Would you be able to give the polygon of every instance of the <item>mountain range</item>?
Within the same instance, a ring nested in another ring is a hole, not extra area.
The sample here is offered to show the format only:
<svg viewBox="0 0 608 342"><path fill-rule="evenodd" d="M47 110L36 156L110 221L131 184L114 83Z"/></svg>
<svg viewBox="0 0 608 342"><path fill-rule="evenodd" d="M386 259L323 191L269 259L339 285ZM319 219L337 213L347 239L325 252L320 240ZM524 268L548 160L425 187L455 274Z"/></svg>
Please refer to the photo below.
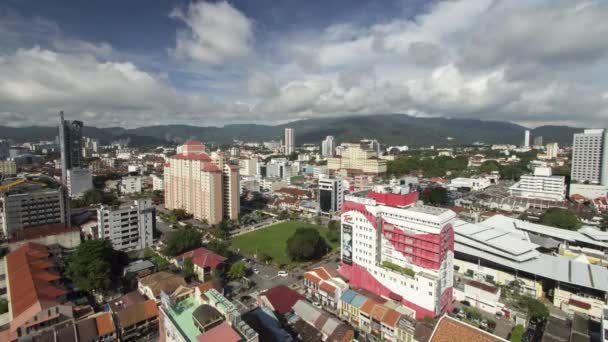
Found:
<svg viewBox="0 0 608 342"><path fill-rule="evenodd" d="M338 142L351 141L367 138L375 138L385 145L435 146L468 145L477 142L492 144L497 143L522 144L526 128L513 123L472 119L434 118L422 118L399 114L376 114L363 116L348 116L300 120L280 125L234 124L221 127L202 127L187 125L159 125L127 129L119 127L100 128L85 126L84 135L106 143L116 139L129 138L134 145L151 145L169 142L182 142L193 137L207 143L225 144L237 140L245 141L280 140L286 127L295 128L296 144L311 143L319 144L327 135L333 135ZM57 135L58 131L56 127L33 126L29 127L14 127L0 126L0 139L11 139L17 142L45 140L53 140ZM543 143L556 142L563 144L571 144L573 134L583 129L564 126L552 126L548 125L531 129L532 137L543 136Z"/></svg>

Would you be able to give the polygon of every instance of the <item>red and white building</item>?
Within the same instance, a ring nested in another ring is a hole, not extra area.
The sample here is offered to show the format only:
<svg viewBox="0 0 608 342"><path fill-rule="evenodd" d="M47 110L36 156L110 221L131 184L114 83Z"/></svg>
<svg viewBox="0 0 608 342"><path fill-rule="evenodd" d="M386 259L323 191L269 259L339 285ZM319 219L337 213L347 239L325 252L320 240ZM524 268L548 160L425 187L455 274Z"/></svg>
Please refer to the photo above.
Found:
<svg viewBox="0 0 608 342"><path fill-rule="evenodd" d="M363 196L352 195L345 197L341 218L342 258L340 270L341 275L349 280L351 287L362 288L387 298L400 302L416 312L416 320L427 316L436 317L450 310L453 294L454 231L452 226L456 218L456 214L450 210L417 204L418 193L403 194L402 189L377 188Z"/></svg>

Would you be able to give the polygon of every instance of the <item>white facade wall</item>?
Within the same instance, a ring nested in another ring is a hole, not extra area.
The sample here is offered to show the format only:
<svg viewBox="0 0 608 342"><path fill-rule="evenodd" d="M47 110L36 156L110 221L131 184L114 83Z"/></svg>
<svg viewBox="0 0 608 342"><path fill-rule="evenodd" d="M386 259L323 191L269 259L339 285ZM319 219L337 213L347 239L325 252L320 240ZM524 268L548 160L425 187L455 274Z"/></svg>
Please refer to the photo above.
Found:
<svg viewBox="0 0 608 342"><path fill-rule="evenodd" d="M138 176L134 176L130 177L123 177L120 183L120 192L123 194L129 194L138 193L142 191L142 178Z"/></svg>
<svg viewBox="0 0 608 342"><path fill-rule="evenodd" d="M510 187L509 191L511 196L523 198L538 199L544 200L561 201L565 199L567 191L565 177L561 176L551 176L551 168L541 167L536 167L534 175L525 175L521 176L520 181Z"/></svg>
<svg viewBox="0 0 608 342"><path fill-rule="evenodd" d="M572 153L572 180L579 182L583 182L588 181L593 184L597 184L608 185L608 149L604 148L608 145L608 136L604 129L588 129L581 133L574 134Z"/></svg>
<svg viewBox="0 0 608 342"><path fill-rule="evenodd" d="M135 200L133 206L114 209L106 206L102 206L97 210L98 224L98 239L108 239L112 242L114 249L122 251L142 250L153 245L153 228L155 224L155 218L154 209L150 199Z"/></svg>
<svg viewBox="0 0 608 342"><path fill-rule="evenodd" d="M495 313L499 310L500 292L500 288L495 293L486 291L477 287L467 284L464 285L464 292L465 300L469 301L472 306L484 311L491 313Z"/></svg>
<svg viewBox="0 0 608 342"><path fill-rule="evenodd" d="M92 174L89 169L81 168L73 168L67 170L66 175L66 182L68 189L68 193L70 198L79 198L83 196L86 191L93 188Z"/></svg>
<svg viewBox="0 0 608 342"><path fill-rule="evenodd" d="M163 191L164 189L164 178L160 176L156 175L153 175L151 176L152 180L153 190L156 191Z"/></svg>
<svg viewBox="0 0 608 342"><path fill-rule="evenodd" d="M288 155L295 151L295 134L294 129L290 128L286 128L285 130L285 134L284 151L286 155Z"/></svg>
<svg viewBox="0 0 608 342"><path fill-rule="evenodd" d="M392 292L427 310L434 312L441 307L440 301L443 291L453 286L453 252L449 252L438 270L423 268L410 262L400 252L395 250L390 242L382 236L380 229L376 229L361 212L352 210L343 213L341 217L342 225L342 241L344 241L344 226L345 222L352 227L352 262L364 267L375 279ZM376 217L381 216L383 220L402 227L406 226L414 233L426 233L439 234L442 228L452 223L455 218L454 214L443 217L416 212L411 210L380 205L378 206L366 205L366 210ZM402 267L410 268L417 274L413 277L382 267L382 261L388 261ZM375 203L375 201L367 199L358 199L357 202ZM353 200L352 196L347 196L345 200Z"/></svg>

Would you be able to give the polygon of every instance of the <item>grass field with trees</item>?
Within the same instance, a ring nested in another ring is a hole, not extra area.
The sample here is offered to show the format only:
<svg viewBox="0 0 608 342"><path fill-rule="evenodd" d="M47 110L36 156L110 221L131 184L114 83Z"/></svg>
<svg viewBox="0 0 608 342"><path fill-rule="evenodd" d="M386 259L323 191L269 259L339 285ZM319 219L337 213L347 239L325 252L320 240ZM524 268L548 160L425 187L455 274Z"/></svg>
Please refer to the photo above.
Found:
<svg viewBox="0 0 608 342"><path fill-rule="evenodd" d="M319 231L320 235L325 238L329 247L334 251L337 247L337 241L328 241L327 236L329 229L325 227L297 221L284 222L253 232L238 236L232 239L232 248L235 250L239 249L242 253L250 255L256 254L259 258L262 254L266 260L269 256L269 261L280 265L285 264L287 265L292 263L289 258L286 249L287 241L295 232L299 228L313 228Z"/></svg>

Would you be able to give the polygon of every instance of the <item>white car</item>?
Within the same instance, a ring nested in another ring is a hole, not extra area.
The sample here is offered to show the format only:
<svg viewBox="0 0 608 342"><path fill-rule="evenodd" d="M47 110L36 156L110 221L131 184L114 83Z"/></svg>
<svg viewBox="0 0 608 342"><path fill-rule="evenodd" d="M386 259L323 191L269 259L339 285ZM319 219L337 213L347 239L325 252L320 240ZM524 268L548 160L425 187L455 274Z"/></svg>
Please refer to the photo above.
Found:
<svg viewBox="0 0 608 342"><path fill-rule="evenodd" d="M257 269L255 269L253 270L254 274L259 274L259 270Z"/></svg>
<svg viewBox="0 0 608 342"><path fill-rule="evenodd" d="M282 277L287 277L288 275L289 274L285 271L279 271L277 275L277 276Z"/></svg>

